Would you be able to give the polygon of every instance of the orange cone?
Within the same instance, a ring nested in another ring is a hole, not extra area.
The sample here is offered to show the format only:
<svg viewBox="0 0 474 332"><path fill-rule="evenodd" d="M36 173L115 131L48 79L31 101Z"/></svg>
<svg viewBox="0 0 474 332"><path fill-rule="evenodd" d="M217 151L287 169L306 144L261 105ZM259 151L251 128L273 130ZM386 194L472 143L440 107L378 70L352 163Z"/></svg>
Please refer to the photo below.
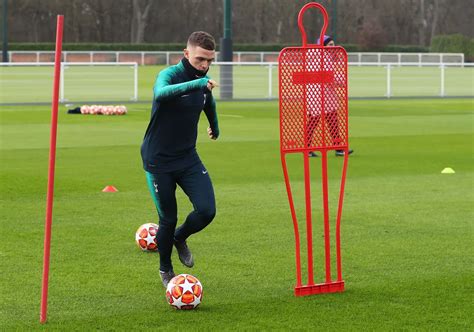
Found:
<svg viewBox="0 0 474 332"><path fill-rule="evenodd" d="M109 185L105 187L102 191L103 192L118 192L118 189L113 186Z"/></svg>

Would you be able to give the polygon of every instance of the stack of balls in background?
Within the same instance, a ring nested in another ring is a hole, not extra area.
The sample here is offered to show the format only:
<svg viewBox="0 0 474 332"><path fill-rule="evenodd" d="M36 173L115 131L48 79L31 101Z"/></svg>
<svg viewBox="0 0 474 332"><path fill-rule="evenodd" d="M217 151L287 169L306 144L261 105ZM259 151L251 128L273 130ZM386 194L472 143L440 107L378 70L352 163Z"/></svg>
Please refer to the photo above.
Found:
<svg viewBox="0 0 474 332"><path fill-rule="evenodd" d="M81 114L103 115L124 115L128 112L126 106L122 105L115 105L117 106L111 105L84 105L80 107Z"/></svg>

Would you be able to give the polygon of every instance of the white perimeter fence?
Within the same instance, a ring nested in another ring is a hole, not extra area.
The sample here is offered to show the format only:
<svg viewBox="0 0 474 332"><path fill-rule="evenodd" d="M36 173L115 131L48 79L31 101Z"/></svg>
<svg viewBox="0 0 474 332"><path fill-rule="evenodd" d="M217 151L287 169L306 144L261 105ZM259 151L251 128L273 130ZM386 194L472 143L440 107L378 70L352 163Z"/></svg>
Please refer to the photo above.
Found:
<svg viewBox="0 0 474 332"><path fill-rule="evenodd" d="M349 98L380 98L403 97L474 97L474 64L468 63L457 64L453 63L425 63L421 65L417 63L389 63L385 64L363 63L349 63L348 74ZM208 74L218 81L222 90L227 90L232 84L233 99L278 99L278 63L274 62L270 63L233 63L219 62L212 65ZM232 66L232 82L226 77L221 77L220 71L223 66Z"/></svg>
<svg viewBox="0 0 474 332"><path fill-rule="evenodd" d="M474 97L474 64L468 63L414 63L388 63L384 64L370 63L349 63L348 74L349 98L387 98L410 97ZM150 102L152 98L152 89L156 76L161 68L146 66L139 66L135 63L63 63L60 99L64 103L81 102L128 102L133 101ZM210 67L209 75L220 83L220 87L214 94L217 99L254 100L274 100L278 98L278 62L258 62L234 63L217 62ZM53 63L0 63L0 104L33 103L44 103L51 102L51 92L53 76ZM221 70L224 66L232 68L232 80L227 76L221 76ZM221 98L220 93L227 90L232 85L232 97Z"/></svg>
<svg viewBox="0 0 474 332"><path fill-rule="evenodd" d="M135 62L141 65L165 65L176 64L183 56L183 52L171 51L151 51L147 52L131 51L63 51L62 62ZM348 52L348 61L352 63L375 63L379 64L386 63L416 63L420 64L427 63L464 63L464 53L387 53L365 52ZM10 62L54 62L54 51L9 51L9 58ZM234 52L233 62L274 62L278 61L278 52ZM219 59L219 52L216 52L216 58Z"/></svg>

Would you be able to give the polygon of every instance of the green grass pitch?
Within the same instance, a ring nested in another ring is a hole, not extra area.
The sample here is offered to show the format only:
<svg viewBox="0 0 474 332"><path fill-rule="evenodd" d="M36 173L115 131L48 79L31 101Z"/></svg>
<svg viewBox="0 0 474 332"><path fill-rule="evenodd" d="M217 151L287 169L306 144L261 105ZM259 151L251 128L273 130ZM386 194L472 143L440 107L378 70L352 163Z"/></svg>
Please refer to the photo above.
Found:
<svg viewBox="0 0 474 332"><path fill-rule="evenodd" d="M158 275L158 255L142 253L134 242L134 232L140 224L158 220L141 167L139 148L149 117L149 104L129 104L129 115L119 117L67 115L65 107L60 107L48 317L48 323L43 327L39 321L50 115L49 106L4 106L0 109L1 157L1 239L0 330L47 330L56 331L112 330L135 331L148 329L181 330L472 330L473 258L473 103L473 99L350 101L350 143L356 154L350 156L342 225L343 275L347 291L337 294L294 297L295 271L293 231L279 157L278 106L277 102L218 102L221 131L220 139L212 142L205 136L206 120L201 118L198 150L211 175L216 192L217 217L209 227L188 241L197 261L193 269L184 268L173 253L176 273L193 273L204 285L204 301L196 311L176 312L167 303ZM319 158L312 158L315 220L314 238L316 281L323 280L321 242ZM302 214L302 165L300 155L288 156L298 211ZM342 161L331 153L329 157L331 208L335 208L333 199ZM178 190L180 223L192 207L185 196ZM100 192L105 185L115 185L120 191L113 194ZM440 174L444 167L453 167L455 174Z"/></svg>

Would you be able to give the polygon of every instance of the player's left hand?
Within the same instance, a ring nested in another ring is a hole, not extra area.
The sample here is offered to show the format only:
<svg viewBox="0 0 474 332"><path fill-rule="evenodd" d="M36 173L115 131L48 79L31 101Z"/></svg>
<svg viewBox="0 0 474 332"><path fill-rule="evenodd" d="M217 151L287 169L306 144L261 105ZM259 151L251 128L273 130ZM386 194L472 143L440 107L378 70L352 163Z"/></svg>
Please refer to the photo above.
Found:
<svg viewBox="0 0 474 332"><path fill-rule="evenodd" d="M207 89L210 91L212 91L212 89L219 86L219 84L215 81L211 79L209 79L207 83Z"/></svg>
<svg viewBox="0 0 474 332"><path fill-rule="evenodd" d="M216 140L217 138L218 137L214 136L212 129L209 127L208 126L207 131L208 135L210 139Z"/></svg>

